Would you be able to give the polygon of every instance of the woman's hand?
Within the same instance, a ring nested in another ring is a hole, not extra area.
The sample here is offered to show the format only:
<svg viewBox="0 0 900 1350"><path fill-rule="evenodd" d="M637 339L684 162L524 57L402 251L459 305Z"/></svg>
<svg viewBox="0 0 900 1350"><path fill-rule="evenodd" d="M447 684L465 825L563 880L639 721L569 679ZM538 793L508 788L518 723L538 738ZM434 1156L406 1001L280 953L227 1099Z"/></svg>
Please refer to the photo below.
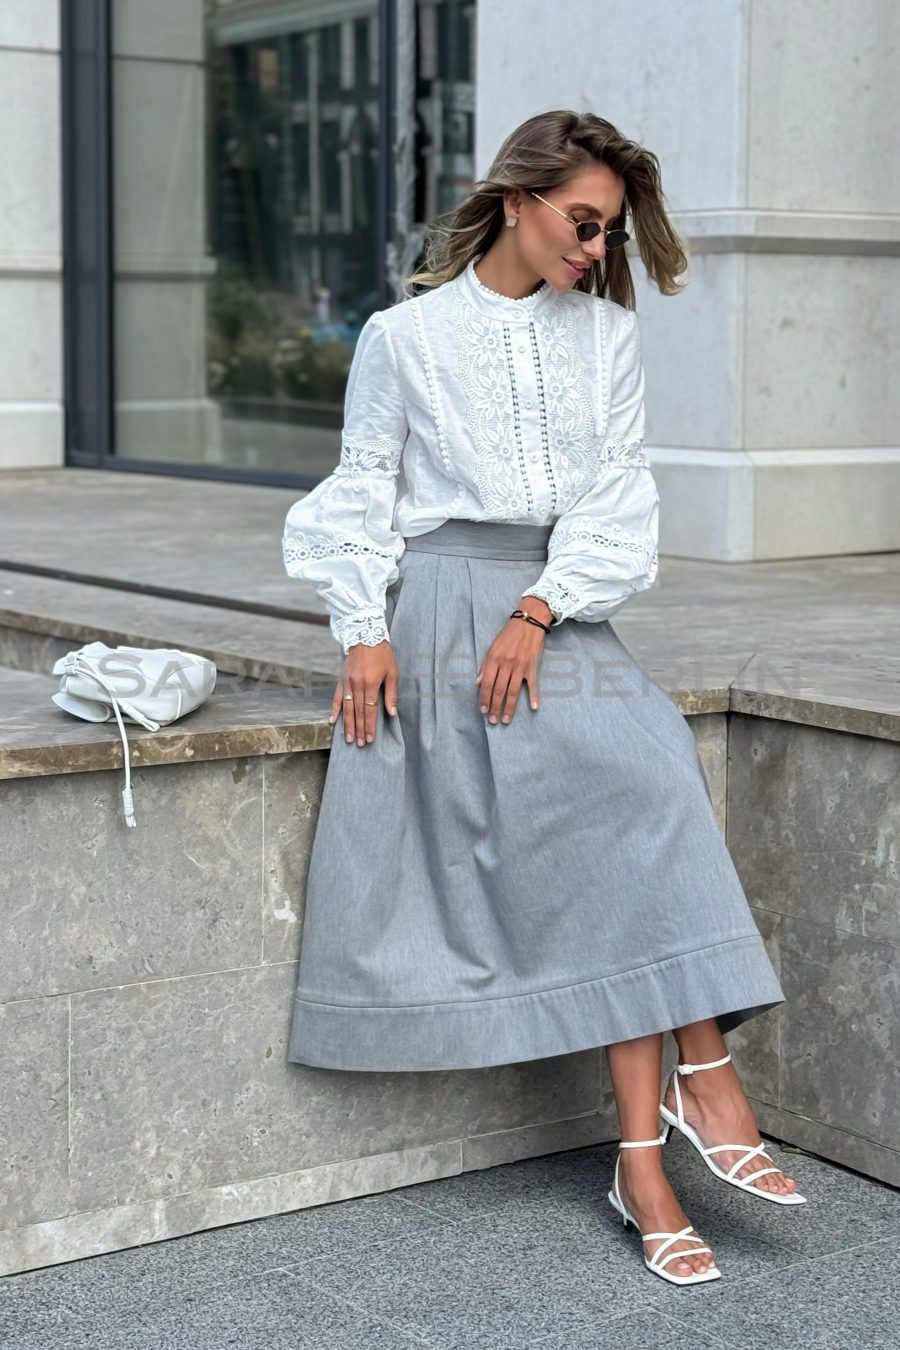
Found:
<svg viewBox="0 0 900 1350"><path fill-rule="evenodd" d="M374 646L359 644L351 646L343 664L334 694L329 720L333 724L342 710L345 738L351 742L355 739L359 747L375 739L377 694L383 683L386 709L392 715L396 715L398 672L392 645L388 639ZM344 698L349 693L353 698Z"/></svg>
<svg viewBox="0 0 900 1350"><path fill-rule="evenodd" d="M501 716L504 723L508 723L514 714L523 679L528 685L532 710L539 708L537 672L545 635L542 629L520 618L511 618L491 645L476 679L476 683L480 684L480 703L482 713L487 713L491 722L496 723ZM524 597L518 607L549 625L553 614L548 605L537 597Z"/></svg>

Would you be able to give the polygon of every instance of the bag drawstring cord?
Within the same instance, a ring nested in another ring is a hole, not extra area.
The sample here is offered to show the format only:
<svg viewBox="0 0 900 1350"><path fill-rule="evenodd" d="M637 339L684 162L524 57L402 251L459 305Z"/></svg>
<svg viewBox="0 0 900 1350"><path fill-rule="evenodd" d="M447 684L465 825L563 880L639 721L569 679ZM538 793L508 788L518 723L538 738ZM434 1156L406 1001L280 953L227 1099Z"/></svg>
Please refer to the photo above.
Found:
<svg viewBox="0 0 900 1350"><path fill-rule="evenodd" d="M119 699L105 678L84 658L78 658L67 664L67 672L72 671L92 677L105 689L109 696L118 724L123 746L125 777L125 784L122 793L125 822L128 827L135 827L136 823L131 785L130 752L126 731L119 707ZM149 719L141 719L152 724L150 729L159 727Z"/></svg>

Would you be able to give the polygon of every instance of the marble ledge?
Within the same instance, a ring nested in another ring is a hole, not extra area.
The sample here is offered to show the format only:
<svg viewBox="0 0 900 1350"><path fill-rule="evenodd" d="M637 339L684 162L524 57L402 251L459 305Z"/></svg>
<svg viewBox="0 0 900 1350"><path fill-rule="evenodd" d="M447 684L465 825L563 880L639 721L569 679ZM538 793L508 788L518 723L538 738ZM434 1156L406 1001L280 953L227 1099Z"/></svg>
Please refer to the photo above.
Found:
<svg viewBox="0 0 900 1350"><path fill-rule="evenodd" d="M327 696L310 697L297 688L262 684L257 690L221 694L216 692L196 710L155 733L125 721L132 767L246 757L330 748L334 730L328 719L331 689ZM121 768L125 759L117 722L90 723L58 709L49 699L59 686L56 678L27 674L29 693L10 708L10 674L26 677L24 672L5 672L0 684L0 779L40 776Z"/></svg>
<svg viewBox="0 0 900 1350"><path fill-rule="evenodd" d="M882 739L900 741L900 660L884 657L871 660L865 665L814 662L805 657L795 658L778 653L758 652L744 666L730 687L730 711Z"/></svg>
<svg viewBox="0 0 900 1350"><path fill-rule="evenodd" d="M836 667L803 665L802 679L790 660L768 655L751 658L715 658L705 663L706 686L683 684L683 670L646 660L642 665L649 677L666 689L685 717L734 712L900 742L900 696L891 672L883 669L866 675ZM156 733L126 722L132 767L330 749L335 730L328 720L334 684L299 687L260 682L252 689L228 689L223 683L201 707ZM55 677L0 667L0 779L117 769L123 766L123 749L116 720L98 724L83 721L57 708L50 699L59 684Z"/></svg>

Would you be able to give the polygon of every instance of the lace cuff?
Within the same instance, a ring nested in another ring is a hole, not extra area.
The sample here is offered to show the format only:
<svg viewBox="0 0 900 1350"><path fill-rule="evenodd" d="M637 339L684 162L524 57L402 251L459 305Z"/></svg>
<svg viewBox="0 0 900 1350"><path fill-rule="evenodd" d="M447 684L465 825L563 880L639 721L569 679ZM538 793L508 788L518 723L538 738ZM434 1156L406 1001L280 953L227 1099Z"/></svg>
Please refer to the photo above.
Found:
<svg viewBox="0 0 900 1350"><path fill-rule="evenodd" d="M551 627L558 626L569 614L579 608L583 602L580 596L548 575L522 592L522 596L533 595L545 601L552 612Z"/></svg>
<svg viewBox="0 0 900 1350"><path fill-rule="evenodd" d="M385 640L390 640L385 611L381 609L370 608L361 610L341 618L332 618L330 625L333 635L341 645L346 656L351 646L359 644L374 646Z"/></svg>

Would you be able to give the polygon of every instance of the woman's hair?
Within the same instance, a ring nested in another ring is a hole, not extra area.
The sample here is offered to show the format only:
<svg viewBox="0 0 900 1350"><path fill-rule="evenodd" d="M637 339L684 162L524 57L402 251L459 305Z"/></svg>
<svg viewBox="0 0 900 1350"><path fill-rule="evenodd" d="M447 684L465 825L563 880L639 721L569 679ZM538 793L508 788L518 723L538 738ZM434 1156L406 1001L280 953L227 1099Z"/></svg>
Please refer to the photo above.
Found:
<svg viewBox="0 0 900 1350"><path fill-rule="evenodd" d="M460 274L473 259L488 250L504 226L503 191L520 188L545 194L586 169L602 163L625 181L624 207L614 223L625 228L629 210L633 223L632 234L647 272L663 295L677 294L685 284L674 280L687 269L687 246L675 232L666 214L658 159L652 152L622 136L612 124L595 114L556 109L528 118L504 140L485 179L476 181L469 193L455 208L436 217L425 236L424 267L407 278L403 286L404 299L415 295L414 287L434 288ZM635 291L625 247L608 250L603 260L595 260L573 288L604 296L628 308L635 308Z"/></svg>

